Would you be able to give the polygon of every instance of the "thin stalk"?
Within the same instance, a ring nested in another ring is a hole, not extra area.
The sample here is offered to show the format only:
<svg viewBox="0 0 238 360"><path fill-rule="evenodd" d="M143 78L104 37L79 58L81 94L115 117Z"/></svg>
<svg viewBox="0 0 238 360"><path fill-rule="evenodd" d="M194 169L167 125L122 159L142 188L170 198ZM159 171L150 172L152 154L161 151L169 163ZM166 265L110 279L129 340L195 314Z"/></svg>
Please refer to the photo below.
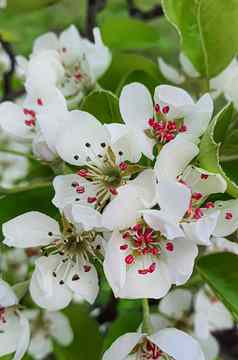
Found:
<svg viewBox="0 0 238 360"><path fill-rule="evenodd" d="M142 331L149 335L153 333L153 327L150 318L150 309L148 299L143 299L142 302L143 316L143 320Z"/></svg>
<svg viewBox="0 0 238 360"><path fill-rule="evenodd" d="M37 160L33 155L26 153L15 150L5 148L1 148L0 146L0 152L7 153L13 155L24 157L29 159L30 160L37 161Z"/></svg>

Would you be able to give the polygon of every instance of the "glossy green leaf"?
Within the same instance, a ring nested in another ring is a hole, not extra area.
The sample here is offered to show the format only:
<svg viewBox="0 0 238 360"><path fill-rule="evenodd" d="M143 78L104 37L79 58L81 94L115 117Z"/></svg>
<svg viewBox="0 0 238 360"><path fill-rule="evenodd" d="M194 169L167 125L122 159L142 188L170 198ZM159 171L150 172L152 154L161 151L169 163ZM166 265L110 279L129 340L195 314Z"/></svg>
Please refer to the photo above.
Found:
<svg viewBox="0 0 238 360"><path fill-rule="evenodd" d="M84 360L88 359L93 360L101 360L102 345L103 341L97 322L90 316L87 306L83 304L71 304L64 312L69 320L74 333L74 339L72 343L67 347L63 347L56 343L55 342L54 349L54 354L57 360Z"/></svg>
<svg viewBox="0 0 238 360"><path fill-rule="evenodd" d="M119 101L116 95L109 91L102 90L98 90L90 93L84 100L82 104L81 109L95 116L100 122L105 123L110 123L114 122L118 123L122 122L122 121L119 109Z"/></svg>
<svg viewBox="0 0 238 360"><path fill-rule="evenodd" d="M204 135L200 143L200 150L199 159L201 167L207 170L212 172L219 173L224 177L227 182L227 192L234 197L238 197L238 184L228 176L220 161L220 148L223 141L226 135L229 125L232 120L233 110L233 104L229 104L224 108L222 109L212 121L209 126Z"/></svg>
<svg viewBox="0 0 238 360"><path fill-rule="evenodd" d="M102 24L101 27L102 36L105 43L112 49L142 49L155 48L159 41L159 33L150 25L142 21L129 18L116 16L108 17Z"/></svg>
<svg viewBox="0 0 238 360"><path fill-rule="evenodd" d="M104 88L116 92L120 88L123 81L135 71L142 71L159 84L164 79L159 71L158 65L149 59L143 56L134 54L119 54L114 53L111 65L108 70L100 80L100 85Z"/></svg>
<svg viewBox="0 0 238 360"><path fill-rule="evenodd" d="M238 256L234 254L230 253L218 253L202 257L198 262L197 267L200 274L203 278L211 287L228 308L238 320Z"/></svg>
<svg viewBox="0 0 238 360"><path fill-rule="evenodd" d="M31 1L27 0L7 0L7 10L11 10L10 11L19 13L20 12L26 12L40 9L44 7L50 6L62 0L35 0Z"/></svg>
<svg viewBox="0 0 238 360"><path fill-rule="evenodd" d="M145 85L149 90L152 96L153 96L155 87L159 85L158 80L156 77L153 77L144 71L142 70L136 70L127 75L125 78L123 78L116 92L119 94L124 86L130 83L137 82L138 82Z"/></svg>
<svg viewBox="0 0 238 360"><path fill-rule="evenodd" d="M176 28L180 35L182 51L187 55L201 75L211 78L221 72L230 63L232 59L238 52L238 4L237 0L231 0L227 2L223 0L162 0L165 13L168 19Z"/></svg>

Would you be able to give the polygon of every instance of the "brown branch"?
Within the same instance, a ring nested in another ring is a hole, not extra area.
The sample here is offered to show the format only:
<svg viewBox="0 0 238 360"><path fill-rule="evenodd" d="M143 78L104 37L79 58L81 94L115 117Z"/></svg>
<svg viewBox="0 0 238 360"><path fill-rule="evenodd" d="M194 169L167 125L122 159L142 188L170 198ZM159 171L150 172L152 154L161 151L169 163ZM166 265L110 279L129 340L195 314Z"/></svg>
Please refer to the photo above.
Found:
<svg viewBox="0 0 238 360"><path fill-rule="evenodd" d="M2 47L8 55L10 60L10 67L9 71L5 72L3 76L3 96L2 101L11 99L12 89L12 79L14 74L16 62L15 61L15 56L13 52L11 44L6 41L1 37L0 38L0 42L2 46Z"/></svg>
<svg viewBox="0 0 238 360"><path fill-rule="evenodd" d="M93 29L96 25L96 18L98 13L103 10L106 4L107 0L88 0L87 3L87 11L86 18L85 33L87 38L92 41L93 39Z"/></svg>
<svg viewBox="0 0 238 360"><path fill-rule="evenodd" d="M138 8L134 3L134 0L127 0L127 2L129 14L131 17L135 17L139 19L145 20L149 20L153 19L157 17L161 17L163 14L163 10L161 6L162 5L156 5L151 9L147 11L143 11Z"/></svg>

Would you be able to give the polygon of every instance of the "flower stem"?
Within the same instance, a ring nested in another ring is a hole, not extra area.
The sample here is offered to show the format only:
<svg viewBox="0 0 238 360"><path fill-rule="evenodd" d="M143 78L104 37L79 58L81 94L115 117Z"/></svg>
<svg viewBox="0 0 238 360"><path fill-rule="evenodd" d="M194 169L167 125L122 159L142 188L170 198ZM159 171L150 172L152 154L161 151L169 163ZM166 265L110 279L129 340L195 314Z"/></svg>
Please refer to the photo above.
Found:
<svg viewBox="0 0 238 360"><path fill-rule="evenodd" d="M150 309L148 299L144 299L142 300L143 316L143 320L142 331L150 335L151 334L153 333L153 327L150 318Z"/></svg>
<svg viewBox="0 0 238 360"><path fill-rule="evenodd" d="M31 154L22 152L20 151L4 148L0 147L0 152L9 153L7 154L14 155L24 157L30 160L38 162L37 161L37 159L33 156Z"/></svg>

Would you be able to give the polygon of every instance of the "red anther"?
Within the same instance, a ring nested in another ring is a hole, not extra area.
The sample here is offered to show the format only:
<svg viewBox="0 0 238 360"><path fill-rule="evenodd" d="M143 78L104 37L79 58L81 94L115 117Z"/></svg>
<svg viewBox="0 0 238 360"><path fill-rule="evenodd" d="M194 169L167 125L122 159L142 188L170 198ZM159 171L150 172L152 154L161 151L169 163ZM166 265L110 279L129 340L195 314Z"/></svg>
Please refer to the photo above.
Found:
<svg viewBox="0 0 238 360"><path fill-rule="evenodd" d="M173 121L169 121L167 124L167 129L171 131L172 130L177 130L177 127L175 122Z"/></svg>
<svg viewBox="0 0 238 360"><path fill-rule="evenodd" d="M211 303L214 304L219 302L218 298L216 296L212 296L210 299Z"/></svg>
<svg viewBox="0 0 238 360"><path fill-rule="evenodd" d="M89 265L85 265L83 266L84 268L84 272L89 272L91 270L91 266Z"/></svg>
<svg viewBox="0 0 238 360"><path fill-rule="evenodd" d="M122 239L128 239L130 236L130 232L128 231L124 233L123 233L122 237L124 238Z"/></svg>
<svg viewBox="0 0 238 360"><path fill-rule="evenodd" d="M152 127L153 127L155 123L155 119L154 118L150 118L148 121L148 125Z"/></svg>
<svg viewBox="0 0 238 360"><path fill-rule="evenodd" d="M176 136L172 133L168 133L164 136L166 141L168 142L174 139L175 137Z"/></svg>
<svg viewBox="0 0 238 360"><path fill-rule="evenodd" d="M148 271L151 273L153 273L155 271L156 267L156 263L152 263L149 267Z"/></svg>
<svg viewBox="0 0 238 360"><path fill-rule="evenodd" d="M127 265L131 265L133 262L134 264L135 258L134 256L130 254L131 255L129 255L125 257L125 261Z"/></svg>
<svg viewBox="0 0 238 360"><path fill-rule="evenodd" d="M110 187L109 190L112 195L117 195L118 193L117 189L114 187Z"/></svg>
<svg viewBox="0 0 238 360"><path fill-rule="evenodd" d="M6 323L5 314L5 308L0 305L0 323L3 322L1 323Z"/></svg>
<svg viewBox="0 0 238 360"><path fill-rule="evenodd" d="M168 242L166 245L166 247L167 251L172 252L174 250L174 246L172 242Z"/></svg>
<svg viewBox="0 0 238 360"><path fill-rule="evenodd" d="M198 220L203 216L203 212L201 208L196 208L194 212L193 218L197 220Z"/></svg>
<svg viewBox="0 0 238 360"><path fill-rule="evenodd" d="M150 253L150 249L148 248L144 248L142 251L143 255L145 255L149 253Z"/></svg>
<svg viewBox="0 0 238 360"><path fill-rule="evenodd" d="M140 275L144 275L148 274L149 270L147 269L139 269L138 272Z"/></svg>
<svg viewBox="0 0 238 360"><path fill-rule="evenodd" d="M179 127L179 132L186 132L187 130L187 126L183 124L184 125L181 125L180 129Z"/></svg>
<svg viewBox="0 0 238 360"><path fill-rule="evenodd" d="M159 249L154 247L151 249L150 250L151 254L155 255L154 256L158 255L159 251Z"/></svg>
<svg viewBox="0 0 238 360"><path fill-rule="evenodd" d="M30 119L32 120L25 120L25 125L30 127L34 127L35 125L35 119Z"/></svg>
<svg viewBox="0 0 238 360"><path fill-rule="evenodd" d="M77 80L81 80L82 76L82 74L81 73L77 73L76 72L75 77Z"/></svg>
<svg viewBox="0 0 238 360"><path fill-rule="evenodd" d="M209 175L207 174L202 173L200 177L200 178L204 180L208 179Z"/></svg>
<svg viewBox="0 0 238 360"><path fill-rule="evenodd" d="M226 211L225 218L226 220L230 220L234 217L233 216L232 212L228 211L227 213Z"/></svg>
<svg viewBox="0 0 238 360"><path fill-rule="evenodd" d="M79 176L83 177L87 177L88 175L88 171L85 169L80 169L77 173Z"/></svg>
<svg viewBox="0 0 238 360"><path fill-rule="evenodd" d="M85 192L85 187L83 186L77 186L76 188L76 192L81 194Z"/></svg>
<svg viewBox="0 0 238 360"><path fill-rule="evenodd" d="M155 104L155 107L154 108L156 113L160 113L160 108L159 104Z"/></svg>
<svg viewBox="0 0 238 360"><path fill-rule="evenodd" d="M211 202L208 202L203 206L208 209L210 208L214 208L215 207L214 203L210 201Z"/></svg>
<svg viewBox="0 0 238 360"><path fill-rule="evenodd" d="M88 200L87 198L88 203L93 203L98 199L95 197L88 197Z"/></svg>
<svg viewBox="0 0 238 360"><path fill-rule="evenodd" d="M142 225L139 223L138 223L134 225L133 228L134 231L138 232L142 230Z"/></svg>
<svg viewBox="0 0 238 360"><path fill-rule="evenodd" d="M168 113L170 109L169 106L165 106L162 108L162 112L165 114L167 114Z"/></svg>
<svg viewBox="0 0 238 360"><path fill-rule="evenodd" d="M39 250L35 248L29 248L25 249L25 252L28 257L38 256L39 254Z"/></svg>
<svg viewBox="0 0 238 360"><path fill-rule="evenodd" d="M120 250L127 250L128 249L128 245L126 244L120 246Z"/></svg>
<svg viewBox="0 0 238 360"><path fill-rule="evenodd" d="M196 200L200 200L202 197L202 193L198 192L196 192L192 194L192 199Z"/></svg>
<svg viewBox="0 0 238 360"><path fill-rule="evenodd" d="M63 46L62 51L64 54L67 50L67 48L65 47L64 48Z"/></svg>
<svg viewBox="0 0 238 360"><path fill-rule="evenodd" d="M128 168L128 164L125 162L121 162L119 165L120 170L123 171L127 169Z"/></svg>
<svg viewBox="0 0 238 360"><path fill-rule="evenodd" d="M40 98L37 99L37 103L39 106L43 106L43 100Z"/></svg>

